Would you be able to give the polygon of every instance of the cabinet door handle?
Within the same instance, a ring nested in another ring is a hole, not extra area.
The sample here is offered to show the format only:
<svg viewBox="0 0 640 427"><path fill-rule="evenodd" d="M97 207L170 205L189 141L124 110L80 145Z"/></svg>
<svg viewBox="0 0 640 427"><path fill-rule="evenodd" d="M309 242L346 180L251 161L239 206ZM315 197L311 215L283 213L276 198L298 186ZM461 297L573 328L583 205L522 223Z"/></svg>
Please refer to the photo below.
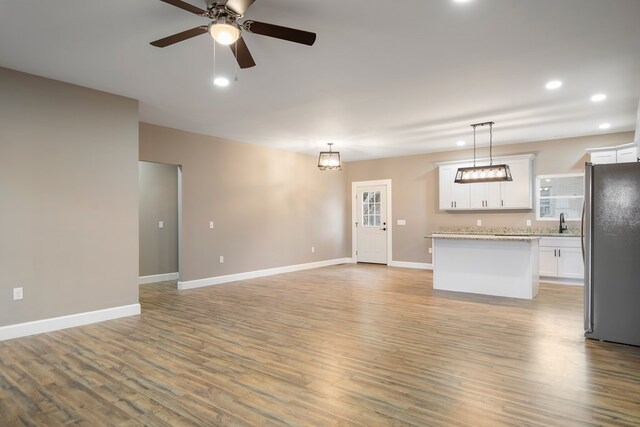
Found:
<svg viewBox="0 0 640 427"><path fill-rule="evenodd" d="M561 255L561 251L562 250L558 249L558 254L559 258Z"/></svg>
<svg viewBox="0 0 640 427"><path fill-rule="evenodd" d="M457 203L458 202L454 201L454 207L457 207Z"/></svg>
<svg viewBox="0 0 640 427"><path fill-rule="evenodd" d="M554 257L557 257L557 251L558 250L554 249Z"/></svg>
<svg viewBox="0 0 640 427"><path fill-rule="evenodd" d="M504 202L502 199L501 201L501 205L503 208L504 204Z"/></svg>

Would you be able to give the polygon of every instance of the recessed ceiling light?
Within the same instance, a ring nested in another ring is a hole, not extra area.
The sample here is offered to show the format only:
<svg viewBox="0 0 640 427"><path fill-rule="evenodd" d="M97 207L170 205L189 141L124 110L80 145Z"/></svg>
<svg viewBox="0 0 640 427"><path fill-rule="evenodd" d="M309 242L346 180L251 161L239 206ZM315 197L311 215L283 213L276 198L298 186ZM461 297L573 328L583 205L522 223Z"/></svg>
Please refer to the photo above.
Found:
<svg viewBox="0 0 640 427"><path fill-rule="evenodd" d="M557 80L552 80L547 83L545 87L550 90L554 90L559 88L561 87L563 83L561 81Z"/></svg>
<svg viewBox="0 0 640 427"><path fill-rule="evenodd" d="M466 142L462 140L460 140L456 142L457 147L458 146L462 146L466 145Z"/></svg>
<svg viewBox="0 0 640 427"><path fill-rule="evenodd" d="M599 93L601 94L596 94L594 95L590 98L592 102L599 102L604 101L607 97L607 95L605 94Z"/></svg>
<svg viewBox="0 0 640 427"><path fill-rule="evenodd" d="M467 3L473 0L453 0L454 2L459 3Z"/></svg>
<svg viewBox="0 0 640 427"><path fill-rule="evenodd" d="M230 82L227 78L223 77L216 77L213 82L215 86L221 87L225 87L229 86Z"/></svg>
<svg viewBox="0 0 640 427"><path fill-rule="evenodd" d="M603 123L599 125L599 129L604 130L608 129L612 126L608 123Z"/></svg>

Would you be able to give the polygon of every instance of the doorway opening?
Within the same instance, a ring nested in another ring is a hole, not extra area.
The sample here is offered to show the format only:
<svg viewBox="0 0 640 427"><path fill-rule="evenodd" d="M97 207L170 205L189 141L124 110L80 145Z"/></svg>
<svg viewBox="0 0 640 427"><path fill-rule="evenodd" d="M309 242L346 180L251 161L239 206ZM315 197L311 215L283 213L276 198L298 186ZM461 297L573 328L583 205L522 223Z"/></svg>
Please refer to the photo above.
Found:
<svg viewBox="0 0 640 427"><path fill-rule="evenodd" d="M390 179L352 182L352 256L355 262L383 264L388 265L392 259L392 184Z"/></svg>
<svg viewBox="0 0 640 427"><path fill-rule="evenodd" d="M140 161L139 166L139 284L181 280L182 273L182 166L168 164Z"/></svg>

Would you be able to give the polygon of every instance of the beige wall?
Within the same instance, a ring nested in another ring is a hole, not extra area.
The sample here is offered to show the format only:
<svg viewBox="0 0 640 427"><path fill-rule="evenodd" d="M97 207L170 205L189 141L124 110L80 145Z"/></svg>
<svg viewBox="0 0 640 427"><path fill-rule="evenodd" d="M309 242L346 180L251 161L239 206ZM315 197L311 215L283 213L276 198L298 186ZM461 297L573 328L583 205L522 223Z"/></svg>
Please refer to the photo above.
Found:
<svg viewBox="0 0 640 427"><path fill-rule="evenodd" d="M178 166L158 163L139 162L139 223L140 249L139 272L140 276L146 276L178 272ZM159 221L163 221L163 228L159 228Z"/></svg>
<svg viewBox="0 0 640 427"><path fill-rule="evenodd" d="M345 172L318 171L317 158L244 143L235 142L148 124L140 123L140 160L182 165L183 183L183 217L182 280L186 281L243 272L346 257L350 254ZM210 230L208 221L214 221L215 228ZM219 263L219 256L224 256L224 264ZM316 253L310 252L313 245Z"/></svg>
<svg viewBox="0 0 640 427"><path fill-rule="evenodd" d="M138 101L0 68L0 326L137 303L138 299L138 206L137 183ZM24 287L24 300L12 301L13 287Z"/></svg>
<svg viewBox="0 0 640 427"><path fill-rule="evenodd" d="M502 226L525 227L527 219L531 219L533 226L555 226L555 222L535 221L535 210L530 210L507 213L488 213L482 212L468 213L458 212L452 213L439 211L438 176L437 162L473 159L473 149L467 149L447 152L348 163L347 182L383 179L392 179L393 197L393 257L396 261L419 262L431 263L431 255L427 253L431 242L423 237L445 226L476 226L476 219L481 219L483 226ZM510 145L502 145L494 147L494 156L502 156L532 153L536 155L534 162L534 175L582 172L587 159L585 148L609 146L632 142L633 132L621 133ZM478 157L488 157L488 151L486 147L478 149ZM403 226L396 225L397 219L407 219L407 225ZM569 223L575 227L579 224Z"/></svg>

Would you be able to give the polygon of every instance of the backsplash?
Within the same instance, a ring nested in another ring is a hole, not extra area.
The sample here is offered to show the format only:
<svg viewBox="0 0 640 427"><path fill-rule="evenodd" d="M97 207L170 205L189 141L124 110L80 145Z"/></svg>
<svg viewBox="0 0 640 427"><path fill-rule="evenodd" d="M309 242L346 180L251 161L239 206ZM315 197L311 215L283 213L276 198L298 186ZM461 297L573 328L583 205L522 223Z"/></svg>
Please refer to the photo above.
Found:
<svg viewBox="0 0 640 427"><path fill-rule="evenodd" d="M493 227L471 226L447 226L445 227L441 227L438 233L472 234L506 235L521 235L544 236L559 236L558 227ZM580 228L569 228L561 235L572 236L581 236Z"/></svg>

